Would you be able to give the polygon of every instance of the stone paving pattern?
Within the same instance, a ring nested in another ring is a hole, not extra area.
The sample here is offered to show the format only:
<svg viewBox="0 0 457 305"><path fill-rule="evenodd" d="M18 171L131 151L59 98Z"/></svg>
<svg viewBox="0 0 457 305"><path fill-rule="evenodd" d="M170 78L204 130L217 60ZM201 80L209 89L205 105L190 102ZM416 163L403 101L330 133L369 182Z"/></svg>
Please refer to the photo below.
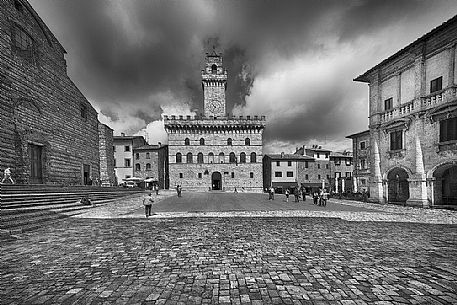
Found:
<svg viewBox="0 0 457 305"><path fill-rule="evenodd" d="M245 217L203 217L202 212L199 217L107 218L69 218L36 231L23 234L15 241L2 242L0 266L0 304L341 304L457 304L457 226L426 223L427 217L436 217L428 210L378 206L401 214L424 214L422 223L414 222L348 221L330 217L262 217L254 210L255 217L247 217L250 211L245 211ZM125 202L119 212L131 211ZM138 198L132 201L130 208L137 208ZM341 205L359 205L352 202L340 202ZM362 210L365 215L378 214ZM456 212L438 211L444 215ZM340 213L328 209L328 213ZM277 213L281 211L263 211Z"/></svg>

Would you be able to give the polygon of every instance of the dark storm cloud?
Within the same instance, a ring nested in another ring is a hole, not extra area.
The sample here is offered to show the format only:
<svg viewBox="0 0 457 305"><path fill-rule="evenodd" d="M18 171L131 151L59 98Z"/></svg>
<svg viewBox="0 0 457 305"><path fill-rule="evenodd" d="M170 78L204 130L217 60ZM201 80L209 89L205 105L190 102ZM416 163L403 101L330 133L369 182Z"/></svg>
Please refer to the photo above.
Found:
<svg viewBox="0 0 457 305"><path fill-rule="evenodd" d="M250 1L217 1L207 0L185 1L157 1L134 0L129 1L85 0L72 1L30 0L33 6L68 51L67 57L70 76L89 99L100 107L103 113L115 121L127 119L126 113L147 123L158 119L165 104L185 103L191 109L202 111L202 95L200 77L206 39L216 36L224 54L224 62L229 72L227 99L229 111L234 107L240 112L255 110L267 114L270 118L265 136L267 141L282 141L294 143L320 137L335 138L366 128L367 88L353 83L352 79L429 30L457 13L454 0L433 1L409 0L365 1L361 0L285 1L258 0ZM302 84L289 88L286 82L274 82L276 75L284 75L289 68L295 71L293 75L303 79ZM322 67L310 65L319 72L321 83L316 82L305 61L323 61ZM327 59L338 64L337 56L343 56L346 63L338 67L324 63ZM324 86L329 89L315 91L307 86ZM274 91L277 101L269 100L270 93L261 91ZM381 34L387 29L394 30L389 37ZM366 43L357 42L359 38L367 39ZM350 117L356 114L361 120ZM353 60L347 53L353 52ZM321 75L328 74L328 80ZM347 111L355 106L354 111Z"/></svg>

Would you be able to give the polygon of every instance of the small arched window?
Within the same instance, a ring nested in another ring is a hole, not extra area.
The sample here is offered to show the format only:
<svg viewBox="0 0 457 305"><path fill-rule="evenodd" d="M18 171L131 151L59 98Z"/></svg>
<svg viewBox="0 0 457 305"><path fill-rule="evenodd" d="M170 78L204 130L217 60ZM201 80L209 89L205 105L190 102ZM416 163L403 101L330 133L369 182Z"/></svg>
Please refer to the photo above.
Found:
<svg viewBox="0 0 457 305"><path fill-rule="evenodd" d="M246 146L250 146L250 139L248 138L245 139L245 144Z"/></svg>
<svg viewBox="0 0 457 305"><path fill-rule="evenodd" d="M236 163L236 157L234 152L231 152L229 155L229 162L232 163Z"/></svg>
<svg viewBox="0 0 457 305"><path fill-rule="evenodd" d="M243 151L240 155L240 163L246 163L246 155Z"/></svg>
<svg viewBox="0 0 457 305"><path fill-rule="evenodd" d="M252 163L256 163L256 153L254 152L252 152L250 156L250 162Z"/></svg>
<svg viewBox="0 0 457 305"><path fill-rule="evenodd" d="M187 154L186 159L186 163L193 163L193 157L191 152L190 152L188 153Z"/></svg>
<svg viewBox="0 0 457 305"><path fill-rule="evenodd" d="M146 171L150 171L151 169L151 165L152 164L148 163L146 165Z"/></svg>
<svg viewBox="0 0 457 305"><path fill-rule="evenodd" d="M205 140L206 139L202 138L200 140L200 145L205 145Z"/></svg>
<svg viewBox="0 0 457 305"><path fill-rule="evenodd" d="M136 171L140 171L141 169L141 167L139 163L135 164L135 169Z"/></svg>
<svg viewBox="0 0 457 305"><path fill-rule="evenodd" d="M219 163L224 163L224 154L222 151L219 155Z"/></svg>
<svg viewBox="0 0 457 305"><path fill-rule="evenodd" d="M176 163L182 163L182 154L178 152L177 154L176 152Z"/></svg>
<svg viewBox="0 0 457 305"><path fill-rule="evenodd" d="M197 163L204 163L203 160L203 153L199 152L201 153L198 153L197 158Z"/></svg>
<svg viewBox="0 0 457 305"><path fill-rule="evenodd" d="M211 68L212 74L216 74L217 72L217 65L215 64L213 64Z"/></svg>
<svg viewBox="0 0 457 305"><path fill-rule="evenodd" d="M213 163L214 161L214 155L211 151L208 155L208 163Z"/></svg>
<svg viewBox="0 0 457 305"><path fill-rule="evenodd" d="M189 144L190 146L190 142L189 138L186 138L184 141L184 145L188 146Z"/></svg>
<svg viewBox="0 0 457 305"><path fill-rule="evenodd" d="M228 146L232 146L232 139L230 138L227 139L227 144Z"/></svg>
<svg viewBox="0 0 457 305"><path fill-rule="evenodd" d="M146 152L146 159L150 159L150 153L148 152Z"/></svg>

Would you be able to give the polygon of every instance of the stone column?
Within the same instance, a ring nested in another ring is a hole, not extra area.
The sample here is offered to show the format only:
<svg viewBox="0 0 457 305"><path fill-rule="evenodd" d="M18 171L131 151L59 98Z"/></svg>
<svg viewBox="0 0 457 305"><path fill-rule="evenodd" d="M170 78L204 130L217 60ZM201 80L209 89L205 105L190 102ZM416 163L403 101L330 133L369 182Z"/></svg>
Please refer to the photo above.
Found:
<svg viewBox="0 0 457 305"><path fill-rule="evenodd" d="M341 190L343 193L345 190L345 178L342 177L341 179L342 183Z"/></svg>
<svg viewBox="0 0 457 305"><path fill-rule="evenodd" d="M374 162L373 167L374 165L373 187L372 191L371 198L372 199L381 203L386 203L385 201L383 184L381 172L380 167L380 155L379 150L378 143L376 139L374 139L373 151L374 157Z"/></svg>
<svg viewBox="0 0 457 305"><path fill-rule="evenodd" d="M414 176L409 178L408 181L409 182L410 198L406 201L407 205L419 206L426 207L430 207L427 198L427 192L426 177L424 168L422 151L419 137L416 130L415 161L415 171Z"/></svg>
<svg viewBox="0 0 457 305"><path fill-rule="evenodd" d="M449 65L448 82L448 86L451 86L455 84L455 54L456 46L455 44L451 46L448 51L449 57Z"/></svg>

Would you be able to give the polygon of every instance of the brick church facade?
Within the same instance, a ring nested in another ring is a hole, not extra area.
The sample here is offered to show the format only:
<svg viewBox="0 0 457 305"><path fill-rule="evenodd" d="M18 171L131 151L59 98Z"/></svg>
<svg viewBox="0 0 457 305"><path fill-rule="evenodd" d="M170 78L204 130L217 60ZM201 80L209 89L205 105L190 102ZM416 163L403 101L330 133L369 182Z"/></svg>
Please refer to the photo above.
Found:
<svg viewBox="0 0 457 305"><path fill-rule="evenodd" d="M168 135L169 155L169 170L170 188L180 185L186 190L206 191L213 190L233 191L262 192L262 163L263 133L265 126L265 116L236 117L227 115L225 93L227 85L227 72L224 68L222 55L214 51L205 55L205 66L202 72L202 81L204 101L204 115L200 116L164 116L165 128Z"/></svg>
<svg viewBox="0 0 457 305"><path fill-rule="evenodd" d="M0 13L0 167L2 172L7 168L11 168L13 178L17 183L62 184L71 185L86 184L90 178L100 179L99 124L96 111L67 75L66 51L26 0L3 0Z"/></svg>

